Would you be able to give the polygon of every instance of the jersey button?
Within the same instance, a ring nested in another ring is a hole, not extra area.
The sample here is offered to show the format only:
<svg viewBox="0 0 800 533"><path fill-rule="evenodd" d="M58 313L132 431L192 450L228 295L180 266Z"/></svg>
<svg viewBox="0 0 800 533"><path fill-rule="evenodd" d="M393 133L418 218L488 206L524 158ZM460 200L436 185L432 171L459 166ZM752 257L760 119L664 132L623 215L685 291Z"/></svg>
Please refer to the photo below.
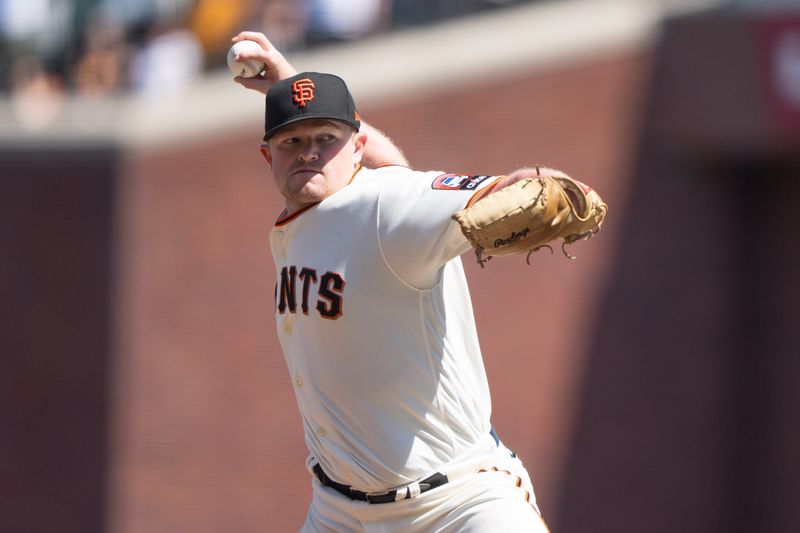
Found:
<svg viewBox="0 0 800 533"><path fill-rule="evenodd" d="M286 259L287 255L285 250L281 250L280 253L281 260L282 259Z"/></svg>
<svg viewBox="0 0 800 533"><path fill-rule="evenodd" d="M284 328L286 333L289 335L290 335L293 333L293 329L291 325L292 324L286 324L285 328Z"/></svg>
<svg viewBox="0 0 800 533"><path fill-rule="evenodd" d="M325 437L327 433L325 429L326 428L320 427L317 428L317 433L319 437Z"/></svg>
<svg viewBox="0 0 800 533"><path fill-rule="evenodd" d="M303 379L301 375L300 374L296 374L295 378L295 382L298 387L302 387L303 385Z"/></svg>

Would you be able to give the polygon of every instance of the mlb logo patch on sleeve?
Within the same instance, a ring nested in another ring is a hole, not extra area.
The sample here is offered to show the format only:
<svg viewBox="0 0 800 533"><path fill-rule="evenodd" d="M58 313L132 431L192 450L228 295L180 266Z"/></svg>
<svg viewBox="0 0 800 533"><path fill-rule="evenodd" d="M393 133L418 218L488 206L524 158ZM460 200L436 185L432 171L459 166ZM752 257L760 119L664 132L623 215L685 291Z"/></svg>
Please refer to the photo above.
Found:
<svg viewBox="0 0 800 533"><path fill-rule="evenodd" d="M453 174L444 174L437 177L432 183L432 189L441 190L474 190L484 181L492 177L493 176L481 175L477 175L473 176Z"/></svg>

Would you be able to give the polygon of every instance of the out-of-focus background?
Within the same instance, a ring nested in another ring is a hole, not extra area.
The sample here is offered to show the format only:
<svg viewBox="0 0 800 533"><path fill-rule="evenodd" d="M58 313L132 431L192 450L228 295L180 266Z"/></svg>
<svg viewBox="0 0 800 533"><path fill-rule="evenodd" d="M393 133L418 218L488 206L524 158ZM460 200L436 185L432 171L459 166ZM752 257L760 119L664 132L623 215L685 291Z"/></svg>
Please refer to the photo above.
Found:
<svg viewBox="0 0 800 533"><path fill-rule="evenodd" d="M795 532L800 521L800 326L800 248L796 234L800 175L800 7L796 1L634 0L0 0L0 533L243 533L296 531L311 497L303 440L290 380L274 332L274 272L266 237L282 205L258 151L263 124L263 98L234 84L223 62L232 35L244 28L264 31L299 68L336 72L348 79L363 117L392 136L417 168L481 174L500 173L537 162L560 168L598 188L611 207L606 226L594 239L572 246L577 261L539 252L528 267L522 257L496 260L480 270L469 253L464 257L494 402L494 423L504 441L521 455L532 474L542 509L554 532Z"/></svg>

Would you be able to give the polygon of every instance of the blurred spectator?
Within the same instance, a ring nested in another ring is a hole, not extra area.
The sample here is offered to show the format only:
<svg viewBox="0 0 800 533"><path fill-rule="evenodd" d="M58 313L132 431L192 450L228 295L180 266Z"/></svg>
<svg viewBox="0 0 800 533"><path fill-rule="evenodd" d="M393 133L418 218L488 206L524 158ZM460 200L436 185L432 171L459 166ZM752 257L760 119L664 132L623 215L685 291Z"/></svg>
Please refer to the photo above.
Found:
<svg viewBox="0 0 800 533"><path fill-rule="evenodd" d="M74 71L74 86L79 93L90 96L99 96L118 91L127 87L127 68L129 57L129 46L127 42L125 30L121 23L105 9L96 9L89 17L85 31L83 48Z"/></svg>
<svg viewBox="0 0 800 533"><path fill-rule="evenodd" d="M28 130L42 130L52 123L62 112L64 100L64 84L60 75L47 69L41 60L37 56L29 55L17 59L12 67L11 86L11 102L13 111L21 126Z"/></svg>
<svg viewBox="0 0 800 533"><path fill-rule="evenodd" d="M117 15L124 24L129 27L153 20L166 21L173 21L189 11L197 0L89 0L97 3Z"/></svg>
<svg viewBox="0 0 800 533"><path fill-rule="evenodd" d="M262 0L257 3L257 12L253 20L254 26L251 28L263 32L277 48L285 52L289 52L304 48L306 44L306 37L309 15L309 0Z"/></svg>
<svg viewBox="0 0 800 533"><path fill-rule="evenodd" d="M132 58L130 70L131 87L140 93L157 95L185 87L202 73L203 65L202 49L195 35L181 24L166 24L157 20L151 28L145 42Z"/></svg>
<svg viewBox="0 0 800 533"><path fill-rule="evenodd" d="M35 55L52 66L63 61L62 57L72 35L73 27L74 0L0 0L0 89L10 91L14 77L20 75L13 72L18 57Z"/></svg>
<svg viewBox="0 0 800 533"><path fill-rule="evenodd" d="M307 39L310 44L323 44L331 42L346 41L365 36L385 27L386 18L390 10L391 0L307 0L309 8L309 18L307 32Z"/></svg>
<svg viewBox="0 0 800 533"><path fill-rule="evenodd" d="M101 95L111 91L132 89L146 93L184 86L205 69L223 67L231 36L243 28L264 32L280 50L291 51L331 43L353 40L396 27L429 23L465 14L532 0L0 0L0 91L11 90L12 82L19 91L19 81L12 81L12 67L20 54L37 56L44 65L60 65L69 74L70 87L84 94ZM37 87L41 80L31 84Z"/></svg>
<svg viewBox="0 0 800 533"><path fill-rule="evenodd" d="M230 38L241 30L248 8L248 4L260 4L260 1L248 0L197 0L190 18L190 27L196 36L204 52L207 64L215 66L223 65L225 61L225 55L230 45Z"/></svg>
<svg viewBox="0 0 800 533"><path fill-rule="evenodd" d="M30 52L49 55L56 54L64 48L72 34L73 28L72 24L75 7L75 0L0 0L0 38L12 42L19 42L24 41L30 44Z"/></svg>
<svg viewBox="0 0 800 533"><path fill-rule="evenodd" d="M0 5L0 33L6 40L22 40L42 30L45 23L48 5L47 0L1 0Z"/></svg>

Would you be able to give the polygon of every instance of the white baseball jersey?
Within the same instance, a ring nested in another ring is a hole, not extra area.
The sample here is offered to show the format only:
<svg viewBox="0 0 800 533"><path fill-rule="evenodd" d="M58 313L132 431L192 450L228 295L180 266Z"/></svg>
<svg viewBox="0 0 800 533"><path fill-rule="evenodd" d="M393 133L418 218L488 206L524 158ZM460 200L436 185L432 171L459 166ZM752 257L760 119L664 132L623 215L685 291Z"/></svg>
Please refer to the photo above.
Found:
<svg viewBox="0 0 800 533"><path fill-rule="evenodd" d="M459 255L471 247L450 215L466 206L476 192L494 182L498 177L452 175L439 172L419 172L395 165L374 170L360 169L349 184L321 202L279 219L271 232L270 243L277 270L276 315L278 335L292 379L310 453L332 479L364 491L380 491L416 481L465 456L486 439L490 428L490 397L466 281Z"/></svg>

